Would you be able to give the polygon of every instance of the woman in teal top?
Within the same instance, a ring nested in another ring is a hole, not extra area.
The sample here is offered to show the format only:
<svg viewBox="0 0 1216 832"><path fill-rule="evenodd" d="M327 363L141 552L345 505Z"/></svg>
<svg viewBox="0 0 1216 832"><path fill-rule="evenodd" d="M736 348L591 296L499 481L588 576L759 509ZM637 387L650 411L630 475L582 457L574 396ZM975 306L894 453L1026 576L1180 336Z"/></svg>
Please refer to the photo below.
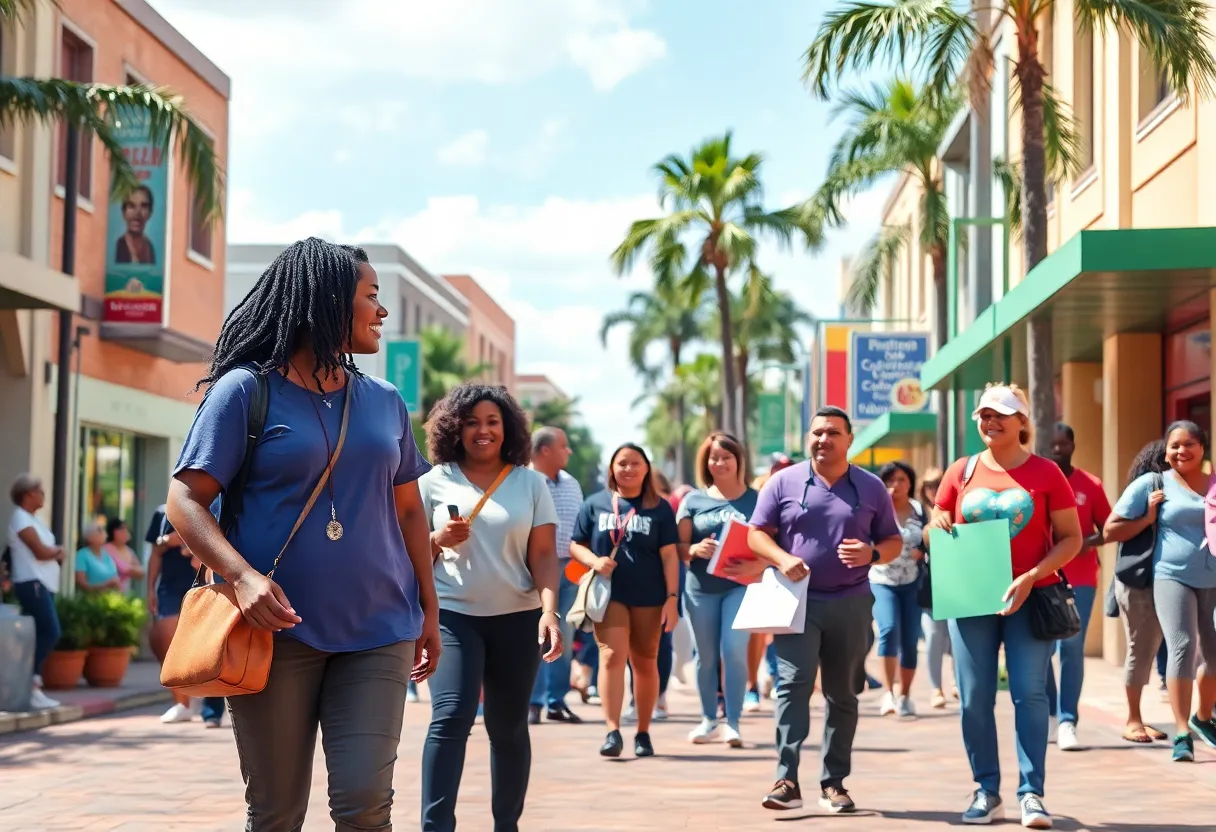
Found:
<svg viewBox="0 0 1216 832"><path fill-rule="evenodd" d="M1166 432L1166 460L1170 468L1163 473L1161 490L1154 490L1154 474L1146 474L1131 482L1116 504L1106 526L1110 539L1126 540L1156 522L1157 532L1154 554L1153 583L1154 604L1168 651L1166 682L1177 728L1172 759L1182 762L1194 760L1192 732L1216 749L1216 719L1212 716L1216 695L1216 562L1205 540L1205 498L1212 489L1213 478L1202 470L1209 449L1205 431L1192 421L1177 421ZM1192 686L1198 676L1199 702L1191 715ZM1195 674L1201 657L1204 669Z"/></svg>
<svg viewBox="0 0 1216 832"><path fill-rule="evenodd" d="M76 586L82 590L94 592L121 589L121 581L115 561L103 548L106 542L106 528L100 524L94 524L85 530L84 535L86 545L76 553L75 562Z"/></svg>

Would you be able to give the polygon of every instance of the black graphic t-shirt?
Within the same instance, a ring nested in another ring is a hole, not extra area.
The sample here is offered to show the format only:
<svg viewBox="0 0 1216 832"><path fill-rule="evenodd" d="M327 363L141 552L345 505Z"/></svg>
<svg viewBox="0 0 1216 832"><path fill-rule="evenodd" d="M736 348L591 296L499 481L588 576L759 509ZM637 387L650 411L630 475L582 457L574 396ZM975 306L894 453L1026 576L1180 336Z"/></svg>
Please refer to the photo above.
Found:
<svg viewBox="0 0 1216 832"><path fill-rule="evenodd" d="M677 529L674 512L666 500L660 500L653 508L643 508L641 499L633 500L619 499L619 520L614 516L612 492L604 490L590 496L583 504L574 527L572 540L587 547L598 556L606 557L611 554L613 546L611 534L618 522L623 523L632 508L635 513L629 520L616 558L617 566L612 575L612 600L628 606L647 607L661 606L666 602L667 592L660 552L661 547L677 544Z"/></svg>

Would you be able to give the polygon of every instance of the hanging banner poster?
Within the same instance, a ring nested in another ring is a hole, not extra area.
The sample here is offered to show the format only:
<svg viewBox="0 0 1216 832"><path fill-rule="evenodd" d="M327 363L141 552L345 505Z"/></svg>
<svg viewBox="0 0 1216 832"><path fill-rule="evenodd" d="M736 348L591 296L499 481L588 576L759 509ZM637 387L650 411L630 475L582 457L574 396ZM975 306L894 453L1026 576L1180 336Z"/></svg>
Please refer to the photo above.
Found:
<svg viewBox="0 0 1216 832"><path fill-rule="evenodd" d="M852 404L851 414L856 423L865 424L889 412L906 413L925 412L930 409L930 398L921 388L919 379L921 370L928 357L928 334L889 332L853 332L850 359L851 370Z"/></svg>
<svg viewBox="0 0 1216 832"><path fill-rule="evenodd" d="M126 158L134 169L140 185L122 199L112 201L108 208L104 308L103 320L108 323L163 324L167 247L166 218L170 209L168 202L168 161L166 152L149 141L147 115L140 113L128 113L123 116L115 134Z"/></svg>

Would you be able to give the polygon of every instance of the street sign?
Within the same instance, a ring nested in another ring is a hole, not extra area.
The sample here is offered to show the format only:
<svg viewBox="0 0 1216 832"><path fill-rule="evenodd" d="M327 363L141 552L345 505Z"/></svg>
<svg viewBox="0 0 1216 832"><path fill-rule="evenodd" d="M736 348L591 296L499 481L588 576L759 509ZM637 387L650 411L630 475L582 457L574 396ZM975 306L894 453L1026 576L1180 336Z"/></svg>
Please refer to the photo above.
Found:
<svg viewBox="0 0 1216 832"><path fill-rule="evenodd" d="M921 389L919 378L921 369L928 358L928 335L919 333L870 331L852 333L851 355L852 415L854 423L865 424L889 412L905 413L928 412L931 398Z"/></svg>
<svg viewBox="0 0 1216 832"><path fill-rule="evenodd" d="M386 341L386 379L394 385L404 400L407 410L413 415L420 415L422 404L422 363L420 342L416 337Z"/></svg>
<svg viewBox="0 0 1216 832"><path fill-rule="evenodd" d="M786 410L787 398L785 392L763 392L758 395L758 439L757 444L758 452L761 457L785 451L787 429Z"/></svg>

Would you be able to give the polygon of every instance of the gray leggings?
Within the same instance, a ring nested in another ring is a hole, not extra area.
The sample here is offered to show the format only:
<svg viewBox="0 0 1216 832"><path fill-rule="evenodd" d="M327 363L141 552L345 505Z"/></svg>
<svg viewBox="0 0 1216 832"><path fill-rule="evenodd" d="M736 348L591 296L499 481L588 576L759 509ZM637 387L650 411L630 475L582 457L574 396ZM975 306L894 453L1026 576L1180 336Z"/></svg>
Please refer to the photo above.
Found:
<svg viewBox="0 0 1216 832"><path fill-rule="evenodd" d="M1216 673L1216 588L1198 589L1167 579L1156 577L1153 587L1155 606L1168 651L1167 678L1194 680L1200 657L1209 672Z"/></svg>
<svg viewBox="0 0 1216 832"><path fill-rule="evenodd" d="M302 828L309 799L316 734L320 727L327 769L330 813L337 832L391 829L392 776L402 729L407 683L414 655L414 642L402 642L366 651L327 654L286 636L277 638L268 684L262 692L228 699L246 792L247 813L246 832L296 832Z"/></svg>

